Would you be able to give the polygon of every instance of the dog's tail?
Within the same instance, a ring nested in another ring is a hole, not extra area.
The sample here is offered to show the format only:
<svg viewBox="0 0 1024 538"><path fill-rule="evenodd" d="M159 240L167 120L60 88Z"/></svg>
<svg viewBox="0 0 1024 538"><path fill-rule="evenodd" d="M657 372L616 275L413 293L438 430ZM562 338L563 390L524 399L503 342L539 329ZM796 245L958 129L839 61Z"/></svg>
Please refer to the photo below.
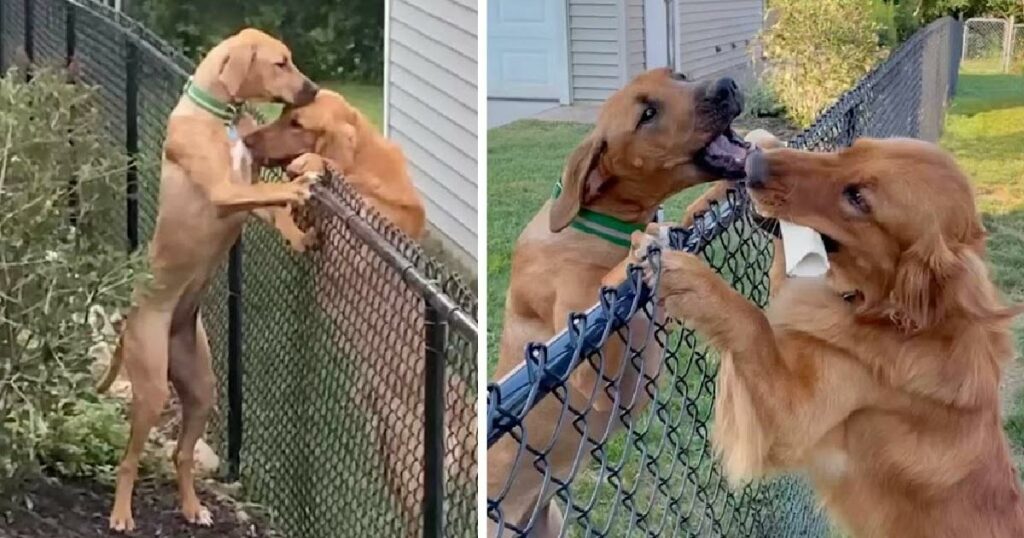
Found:
<svg viewBox="0 0 1024 538"><path fill-rule="evenodd" d="M118 334L118 338L116 346L109 363L108 368L102 379L96 386L96 391L101 394L106 392L110 387L119 374L123 362L124 348L124 321L122 320L117 324L116 329Z"/></svg>

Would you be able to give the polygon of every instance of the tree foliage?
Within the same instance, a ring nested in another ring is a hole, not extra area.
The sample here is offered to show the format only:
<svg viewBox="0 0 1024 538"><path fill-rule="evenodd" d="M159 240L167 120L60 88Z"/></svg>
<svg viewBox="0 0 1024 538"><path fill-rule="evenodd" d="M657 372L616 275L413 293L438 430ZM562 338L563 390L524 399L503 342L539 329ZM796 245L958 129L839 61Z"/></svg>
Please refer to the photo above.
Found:
<svg viewBox="0 0 1024 538"><path fill-rule="evenodd" d="M128 5L129 14L141 21L197 61L220 40L246 26L256 27L280 38L291 48L297 65L313 78L378 83L383 79L383 49L384 3L380 0L327 0L282 2L278 0L132 0Z"/></svg>

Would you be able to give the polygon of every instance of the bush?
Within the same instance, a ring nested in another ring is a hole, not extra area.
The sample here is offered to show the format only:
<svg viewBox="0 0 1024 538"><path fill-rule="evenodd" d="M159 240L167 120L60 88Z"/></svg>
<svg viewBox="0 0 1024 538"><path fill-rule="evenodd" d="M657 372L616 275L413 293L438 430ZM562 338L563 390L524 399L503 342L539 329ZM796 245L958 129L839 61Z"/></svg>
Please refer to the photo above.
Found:
<svg viewBox="0 0 1024 538"><path fill-rule="evenodd" d="M878 27L872 19L871 0L823 0L812 2L804 0L776 0L773 4L779 11L779 21L764 33L763 39L768 65L766 73L767 81L793 121L803 127L808 126L819 113L852 86L878 62L885 57L887 50L878 44Z"/></svg>
<svg viewBox="0 0 1024 538"><path fill-rule="evenodd" d="M770 86L759 83L749 89L745 95L745 105L744 116L756 118L771 117L777 117L781 115L785 112L785 108L780 102Z"/></svg>
<svg viewBox="0 0 1024 538"><path fill-rule="evenodd" d="M40 462L59 471L81 474L109 469L124 444L124 431L113 418L122 414L120 406L108 400L98 400L93 388L92 349L99 343L111 344L112 335L95 330L96 316L126 308L140 271L139 256L126 256L123 226L123 194L127 161L118 145L107 138L92 91L80 85L68 85L59 73L41 70L26 84L23 74L11 71L0 82L0 205L4 210L0 217L0 481L37 468ZM71 223L72 182L77 183L77 225Z"/></svg>
<svg viewBox="0 0 1024 538"><path fill-rule="evenodd" d="M245 26L257 27L280 38L291 48L297 65L308 75L317 80L336 80L380 83L383 78L383 51L384 3L379 0L321 0L314 2L282 2L278 0L196 0L185 2L178 0L135 0L129 4L129 15L138 19L197 62L217 42Z"/></svg>

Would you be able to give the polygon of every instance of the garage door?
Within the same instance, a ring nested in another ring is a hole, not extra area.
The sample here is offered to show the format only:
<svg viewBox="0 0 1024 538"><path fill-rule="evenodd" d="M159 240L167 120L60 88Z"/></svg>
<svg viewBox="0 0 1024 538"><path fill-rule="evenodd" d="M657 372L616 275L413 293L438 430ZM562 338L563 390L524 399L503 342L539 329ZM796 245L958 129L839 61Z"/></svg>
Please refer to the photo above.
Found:
<svg viewBox="0 0 1024 538"><path fill-rule="evenodd" d="M568 74L565 59L565 0L488 0L488 97L558 100L562 95Z"/></svg>

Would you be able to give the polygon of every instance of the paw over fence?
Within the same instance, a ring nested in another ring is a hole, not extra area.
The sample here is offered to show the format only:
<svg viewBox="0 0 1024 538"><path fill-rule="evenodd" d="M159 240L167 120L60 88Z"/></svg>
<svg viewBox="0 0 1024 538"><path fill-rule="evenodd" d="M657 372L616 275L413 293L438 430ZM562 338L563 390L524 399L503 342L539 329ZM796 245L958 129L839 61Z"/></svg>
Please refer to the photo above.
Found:
<svg viewBox="0 0 1024 538"><path fill-rule="evenodd" d="M503 509L515 481L532 472L561 510L562 536L829 537L830 527L805 482L793 475L755 483L737 491L730 489L713 457L709 440L718 356L695 333L672 320L660 322L651 296L657 292L643 284L638 270L633 269L621 287L602 289L593 308L570 316L567 329L547 342L526 346L522 365L488 387L487 415L489 452L498 442L513 445L518 463L514 472L490 477L486 514L500 536L523 536L540 526L543 513L536 505L520 521L509 521ZM820 115L815 124L788 142L789 147L828 151L850 145L855 138L903 136L935 141L940 136L947 104L955 92L962 42L962 23L946 17L920 30ZM730 284L761 307L767 302L772 243L743 188L737 187L705 213L697 215L691 228L672 228L668 247L700 255ZM525 420L532 408L543 398L557 399L561 432L571 431L576 459L568 474L557 474L548 463L552 448L546 436L534 447ZM592 369L591 378L597 379L587 403L602 395L612 401L611 418L595 419L595 407L570 405L568 377L582 369ZM652 344L660 349L660 367L644 372L640 356ZM627 342L620 357L605 357L602 347L610 341ZM645 334L631 334L630 321L643 320L649 328ZM616 419L622 426L611 435L603 425ZM651 253L651 262L657 274L658 253ZM617 372L604 365L619 364Z"/></svg>
<svg viewBox="0 0 1024 538"><path fill-rule="evenodd" d="M305 216L318 226L321 247L311 254L293 255L273 229L252 222L231 252L228 265L211 285L202 309L220 380L218 414L211 423L209 436L226 467L227 478L241 480L247 498L270 508L279 531L292 538L363 536L476 536L476 298L458 279L370 209L336 176L315 189ZM23 67L17 77L45 64L68 68L70 82L94 86L114 151L123 151L134 158L125 180L123 220L109 223L109 240L133 250L145 245L152 232L156 215L160 158L167 117L195 65L139 24L94 0L0 0L0 68ZM267 173L265 180L279 180L279 174Z"/></svg>

